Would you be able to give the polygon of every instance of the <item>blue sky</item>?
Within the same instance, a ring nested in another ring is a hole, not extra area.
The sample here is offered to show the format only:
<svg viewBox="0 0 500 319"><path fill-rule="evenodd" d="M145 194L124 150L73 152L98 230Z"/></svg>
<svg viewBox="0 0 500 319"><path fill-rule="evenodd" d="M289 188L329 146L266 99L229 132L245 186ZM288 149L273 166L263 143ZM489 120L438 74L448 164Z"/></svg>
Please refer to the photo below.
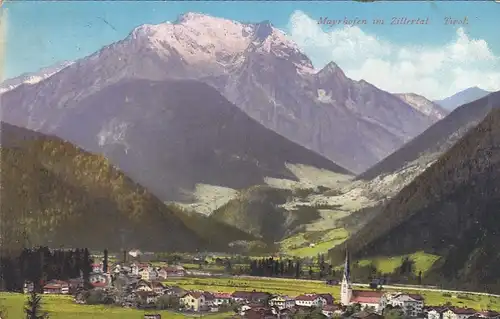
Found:
<svg viewBox="0 0 500 319"><path fill-rule="evenodd" d="M498 64L496 57L500 56L500 39L495 22L500 15L500 4L492 2L383 2L377 3L335 2L190 2L156 2L82 1L28 2L16 1L4 3L4 9L8 10L6 62L4 78L9 78L66 60L74 60L91 54L103 46L124 38L137 26L145 23L152 24L175 20L178 15L187 12L199 12L245 22L259 22L268 19L277 27L287 32L312 59L315 66L319 67L333 59L352 77L369 77L369 72L361 68L375 68L377 63L387 62L393 68L392 72L409 69L407 61L394 62L389 55L401 55L412 48L431 51L437 54L441 49L446 50L463 33L469 42L481 38L495 59L481 65L492 72L488 82L479 85L493 87L498 75L495 68ZM390 52L379 52L383 56L359 55L359 61L349 61L344 52L331 53L339 47L339 41L351 41L348 34L341 35L344 26L335 27L321 26L323 40L317 40L318 30L310 22L326 16L332 19L357 18L370 20L374 18L386 19L386 25L367 24L349 31L356 33L357 49L362 50L377 50L361 42L373 36L379 45L384 43L392 48ZM387 24L392 17L429 18L430 25L396 26ZM446 16L458 19L467 16L470 23L457 32L458 26L444 25L443 20ZM462 67L460 71L455 68L453 74L468 71ZM470 83L457 83L451 90ZM413 62L423 58L412 56ZM447 94L442 87L441 94ZM434 84L427 82L429 88ZM360 31L365 38L360 38Z"/></svg>

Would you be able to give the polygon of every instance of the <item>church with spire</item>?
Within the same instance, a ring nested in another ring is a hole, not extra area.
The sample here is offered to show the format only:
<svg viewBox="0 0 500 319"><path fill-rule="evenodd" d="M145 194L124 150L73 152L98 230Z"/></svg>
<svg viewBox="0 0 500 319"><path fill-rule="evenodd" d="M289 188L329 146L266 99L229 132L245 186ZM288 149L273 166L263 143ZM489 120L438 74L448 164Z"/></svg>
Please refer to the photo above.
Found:
<svg viewBox="0 0 500 319"><path fill-rule="evenodd" d="M363 308L368 307L375 308L375 312L380 310L380 302L382 297L384 293L380 291L360 290L352 290L351 269L350 258L348 250L346 248L346 254L344 266L344 270L341 285L341 304L345 306L356 304L360 304Z"/></svg>

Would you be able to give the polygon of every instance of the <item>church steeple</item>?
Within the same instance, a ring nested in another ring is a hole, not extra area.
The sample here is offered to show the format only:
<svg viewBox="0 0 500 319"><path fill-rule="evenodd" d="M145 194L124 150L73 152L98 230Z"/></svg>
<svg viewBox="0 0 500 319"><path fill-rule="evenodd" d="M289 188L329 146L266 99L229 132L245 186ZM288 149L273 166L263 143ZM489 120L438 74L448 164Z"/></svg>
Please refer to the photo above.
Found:
<svg viewBox="0 0 500 319"><path fill-rule="evenodd" d="M348 282L350 285L350 260L348 251L346 248L346 254L344 267L343 280L344 281Z"/></svg>
<svg viewBox="0 0 500 319"><path fill-rule="evenodd" d="M349 253L346 247L346 255L344 267L344 271L341 286L341 303L346 306L350 304L350 302L352 295L352 291L350 273L350 262Z"/></svg>

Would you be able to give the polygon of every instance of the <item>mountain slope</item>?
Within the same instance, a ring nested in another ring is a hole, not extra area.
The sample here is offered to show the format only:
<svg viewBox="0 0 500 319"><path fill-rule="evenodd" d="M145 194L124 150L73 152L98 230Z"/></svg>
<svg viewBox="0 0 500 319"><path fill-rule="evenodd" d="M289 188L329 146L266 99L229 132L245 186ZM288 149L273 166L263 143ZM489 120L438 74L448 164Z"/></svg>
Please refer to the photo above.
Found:
<svg viewBox="0 0 500 319"><path fill-rule="evenodd" d="M441 278L442 282L447 282L473 289L500 291L500 275L497 270L500 265L500 255L496 247L500 239L498 209L500 202L500 193L497 188L500 181L500 109L494 109L480 124L469 132L436 162L407 186L385 206L380 214L347 241L346 246L358 257L410 254L419 250L443 256L442 261L431 270L434 279ZM336 260L342 260L341 249L335 249L331 251Z"/></svg>
<svg viewBox="0 0 500 319"><path fill-rule="evenodd" d="M292 196L292 190L277 189L267 186L255 186L240 193L236 198L231 200L226 204L214 211L210 217L233 226L241 230L258 237L269 243L278 241L295 232L303 225L320 218L319 212L315 209L311 207L303 207L289 211L281 206L286 203L288 197Z"/></svg>
<svg viewBox="0 0 500 319"><path fill-rule="evenodd" d="M410 176L407 180L410 180L419 174L430 164L446 151L456 142L465 135L468 130L478 124L488 113L491 109L500 106L500 92L496 92L488 96L457 108L446 117L429 128L424 132L377 164L372 167L365 172L357 176L357 180L371 180L378 177L382 179L384 175L397 174L401 174L407 171Z"/></svg>
<svg viewBox="0 0 500 319"><path fill-rule="evenodd" d="M165 201L189 202L193 191L198 183L241 189L259 184L264 184L266 177L295 180L295 175L286 167L286 163L308 165L344 174L349 172L319 155L292 142L259 124L229 102L213 88L203 83L192 81L170 81L124 80L101 90L71 107L61 111L65 119L56 130L58 134L92 152L104 154L132 178Z"/></svg>
<svg viewBox="0 0 500 319"><path fill-rule="evenodd" d="M449 111L443 108L437 104L429 100L422 96L412 93L404 93L400 94L394 94L406 103L413 107L417 110L426 115L434 119L436 122L442 119L449 114Z"/></svg>
<svg viewBox="0 0 500 319"><path fill-rule="evenodd" d="M31 131L1 122L1 197L1 237L6 248L17 240L22 243L24 230L32 245L45 244L52 246L84 246L95 249L118 249L136 247L143 249L166 251L192 250L205 248L220 249L227 246L229 238L213 237L210 244L203 232L192 230L196 225L185 225L185 215L180 210L166 206L142 187L132 181L111 165L101 156L90 154L60 139ZM248 235L238 232L238 236L231 239L248 239Z"/></svg>
<svg viewBox="0 0 500 319"><path fill-rule="evenodd" d="M378 161L432 124L434 119L416 110L407 103L392 95L364 81L354 81L346 77L342 71L333 61L315 74L308 58L291 45L284 45L277 30L270 28L268 37L263 41L257 41L238 56L231 71L219 76L203 78L205 81L215 87L231 101L261 123L293 141L305 146L331 159L340 165L354 172L359 172Z"/></svg>
<svg viewBox="0 0 500 319"><path fill-rule="evenodd" d="M434 101L437 104L446 109L451 111L460 106L474 101L482 98L491 93L491 92L486 91L477 87L472 87L459 92L449 97L442 100Z"/></svg>
<svg viewBox="0 0 500 319"><path fill-rule="evenodd" d="M334 162L352 171L359 172L374 164L434 123L434 119L421 113L400 99L363 81L349 80L333 62L317 73L309 60L282 32L268 23L246 24L189 12L174 23L139 26L125 39L106 47L92 55L75 63L36 85L23 85L3 95L3 117L10 123L62 136L57 129L66 121L64 109L72 108L85 98L108 86L125 79L135 78L153 80L178 79L195 79L204 81L219 90L226 98L263 125L299 144L325 156ZM83 134L84 127L74 126L77 134Z"/></svg>

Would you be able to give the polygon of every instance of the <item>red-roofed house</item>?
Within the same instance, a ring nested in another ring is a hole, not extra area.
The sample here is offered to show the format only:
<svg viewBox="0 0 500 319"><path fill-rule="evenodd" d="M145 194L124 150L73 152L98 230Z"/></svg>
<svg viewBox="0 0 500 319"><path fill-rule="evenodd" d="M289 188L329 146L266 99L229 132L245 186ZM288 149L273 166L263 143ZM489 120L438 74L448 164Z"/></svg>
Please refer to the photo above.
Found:
<svg viewBox="0 0 500 319"><path fill-rule="evenodd" d="M91 283L92 287L96 289L103 289L108 287L108 283L104 282L93 282L95 283Z"/></svg>
<svg viewBox="0 0 500 319"><path fill-rule="evenodd" d="M214 302L212 303L216 306L227 305L229 305L232 299L232 297L230 293L223 293L219 292L217 293L213 293L214 298Z"/></svg>
<svg viewBox="0 0 500 319"><path fill-rule="evenodd" d="M69 285L67 282L58 280L53 280L44 285L43 290L44 294L68 294L69 292Z"/></svg>
<svg viewBox="0 0 500 319"><path fill-rule="evenodd" d="M345 261L343 278L341 284L341 304L345 306L356 304L360 304L363 309L369 307L374 308L376 312L381 310L380 306L380 302L384 293L378 291L374 291L352 290L352 287L350 275L350 261L349 256L347 251Z"/></svg>
<svg viewBox="0 0 500 319"><path fill-rule="evenodd" d="M300 295L295 298L295 303L297 306L308 307L318 307L322 308L323 306L327 304L327 303L326 299L316 294L302 294L304 295Z"/></svg>

